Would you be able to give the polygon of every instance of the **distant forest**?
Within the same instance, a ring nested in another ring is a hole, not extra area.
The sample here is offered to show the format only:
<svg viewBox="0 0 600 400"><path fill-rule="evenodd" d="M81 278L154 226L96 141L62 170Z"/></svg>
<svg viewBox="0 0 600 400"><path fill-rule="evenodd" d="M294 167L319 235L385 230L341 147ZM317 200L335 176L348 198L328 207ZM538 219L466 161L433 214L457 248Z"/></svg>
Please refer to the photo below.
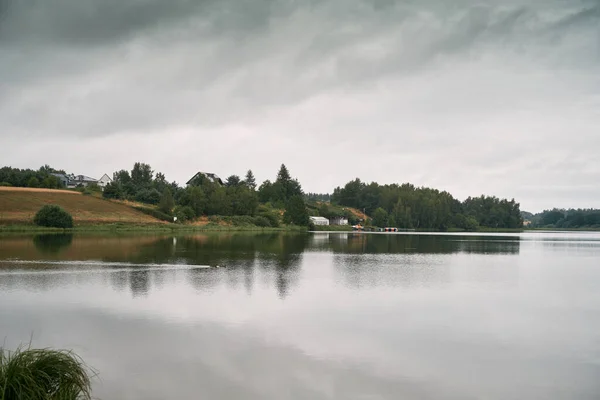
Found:
<svg viewBox="0 0 600 400"><path fill-rule="evenodd" d="M512 229L522 227L522 220L519 203L514 200L501 199L489 196L471 197L462 202L456 199L449 192L423 187L416 187L410 183L402 184L380 185L374 182L367 184L356 178L343 186L335 189L331 198L331 203L357 208L372 216L374 225L404 228L443 230L453 229L476 230L481 227L491 228Z"/></svg>
<svg viewBox="0 0 600 400"><path fill-rule="evenodd" d="M600 209L553 209L551 210L544 210L543 212L536 214L525 212L521 212L524 220L530 221L530 227L535 228L546 228L550 229L554 228L565 229L590 228L600 228Z"/></svg>
<svg viewBox="0 0 600 400"><path fill-rule="evenodd" d="M519 205L514 199L510 200L489 196L470 197L461 202L447 192L425 187L416 187L410 183L381 185L375 182L366 184L358 178L334 189L333 194L305 193L297 179L292 177L286 166L282 164L273 181L267 180L258 186L251 169L243 176L231 175L221 184L202 175L185 187L167 180L163 173L154 171L150 165L137 161L131 170L122 169L113 174L113 182L105 186L102 196L111 199L135 201L150 205L154 216L171 221L174 215L181 221L191 220L204 216L218 215L247 217L249 222L262 226L278 226L279 222L306 226L309 222L307 209L321 211L326 216L340 213L344 207L356 208L370 216L368 223L375 226L444 231L451 229L474 231L481 228L504 229L521 228L523 220ZM65 173L46 165L37 170L23 170L7 167L0 169L0 185L10 186L60 188L60 181L50 174L57 172ZM76 189L88 194L92 191L102 191L96 185ZM571 221L570 216L561 214L562 222ZM560 219L552 220L552 224L559 224ZM350 215L346 209L341 215ZM285 210L282 216L279 210Z"/></svg>

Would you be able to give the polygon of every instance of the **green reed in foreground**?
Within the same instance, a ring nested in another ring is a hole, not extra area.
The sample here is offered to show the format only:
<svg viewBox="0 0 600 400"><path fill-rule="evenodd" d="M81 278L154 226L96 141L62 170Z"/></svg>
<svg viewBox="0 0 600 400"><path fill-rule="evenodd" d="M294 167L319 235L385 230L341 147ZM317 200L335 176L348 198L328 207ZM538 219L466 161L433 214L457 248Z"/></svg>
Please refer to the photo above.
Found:
<svg viewBox="0 0 600 400"><path fill-rule="evenodd" d="M0 347L0 400L64 400L91 399L91 384L90 380L93 373L85 364L80 357L69 351L45 349L26 349L20 348L11 352Z"/></svg>

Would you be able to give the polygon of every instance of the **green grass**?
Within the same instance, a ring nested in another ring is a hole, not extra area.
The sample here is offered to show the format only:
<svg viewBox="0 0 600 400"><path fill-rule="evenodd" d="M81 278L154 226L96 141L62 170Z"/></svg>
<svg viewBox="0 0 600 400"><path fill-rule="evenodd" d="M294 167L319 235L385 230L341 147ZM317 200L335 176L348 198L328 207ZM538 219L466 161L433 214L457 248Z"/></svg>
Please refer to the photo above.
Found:
<svg viewBox="0 0 600 400"><path fill-rule="evenodd" d="M275 228L269 227L259 227L255 225L245 225L237 226L212 223L204 225L170 224L147 224L105 223L103 224L88 224L78 225L70 229L48 228L31 225L0 225L0 233L67 233L90 232L147 232L166 233L189 232L218 232L241 231L274 232L293 232L306 231L306 227L288 226L283 226Z"/></svg>
<svg viewBox="0 0 600 400"><path fill-rule="evenodd" d="M0 400L64 400L91 399L91 378L95 375L92 370L88 368L80 357L69 351L46 349L19 348L11 352L0 347Z"/></svg>

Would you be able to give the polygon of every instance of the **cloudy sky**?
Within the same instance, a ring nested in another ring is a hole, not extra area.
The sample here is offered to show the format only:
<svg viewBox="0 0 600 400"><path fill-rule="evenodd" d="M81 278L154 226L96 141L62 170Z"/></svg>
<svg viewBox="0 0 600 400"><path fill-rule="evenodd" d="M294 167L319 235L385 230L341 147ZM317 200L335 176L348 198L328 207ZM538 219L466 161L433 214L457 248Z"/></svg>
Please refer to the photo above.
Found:
<svg viewBox="0 0 600 400"><path fill-rule="evenodd" d="M535 211L550 207L600 207L600 0L169 0L0 0L0 164L32 169L44 164L95 177L144 161L182 184L198 170L214 172L224 177L252 169L259 180L273 179L282 161L307 191L328 192L354 178L383 183L405 182L447 190L460 199L482 193L517 199L525 210Z"/></svg>

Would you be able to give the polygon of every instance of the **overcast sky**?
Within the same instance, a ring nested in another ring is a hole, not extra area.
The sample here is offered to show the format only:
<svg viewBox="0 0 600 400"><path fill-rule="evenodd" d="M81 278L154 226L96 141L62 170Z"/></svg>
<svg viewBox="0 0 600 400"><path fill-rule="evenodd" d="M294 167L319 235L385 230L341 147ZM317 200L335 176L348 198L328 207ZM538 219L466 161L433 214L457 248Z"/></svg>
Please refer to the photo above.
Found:
<svg viewBox="0 0 600 400"><path fill-rule="evenodd" d="M273 179L280 164L284 162L306 191L328 192L356 177L368 182L413 184L447 190L461 200L470 195L488 194L517 199L525 210L537 211L552 207L600 207L600 0L301 0L0 0L0 164L33 169L44 164L97 178L142 161L182 184L198 170L218 173L222 177L252 169L258 180Z"/></svg>

